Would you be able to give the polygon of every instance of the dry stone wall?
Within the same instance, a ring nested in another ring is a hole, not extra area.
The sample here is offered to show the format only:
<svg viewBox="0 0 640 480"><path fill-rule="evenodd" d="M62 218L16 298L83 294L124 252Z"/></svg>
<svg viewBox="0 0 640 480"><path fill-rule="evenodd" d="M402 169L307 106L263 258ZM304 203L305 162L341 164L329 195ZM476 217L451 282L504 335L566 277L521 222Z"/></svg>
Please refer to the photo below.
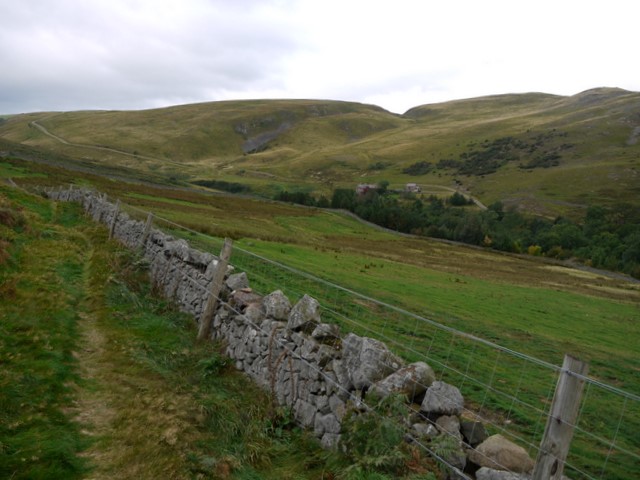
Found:
<svg viewBox="0 0 640 480"><path fill-rule="evenodd" d="M342 335L337 325L322 322L319 302L306 294L295 305L279 290L263 296L252 291L246 273L233 273L233 267L228 267L221 302L214 315L211 338L225 342L228 357L258 384L271 392L280 405L289 407L298 423L313 431L324 446L330 448L337 445L348 408L359 405L366 394L384 397L396 393L404 394L411 403L419 406L419 413L407 416L407 436L414 441L429 440L439 436L453 438L459 448L445 459L460 471L473 472L480 467L478 478L494 478L525 479L533 464L526 452L499 435L488 437L483 424L463 419L464 399L456 387L437 380L432 368L422 362L407 365L380 341L350 333ZM79 202L94 220L113 227L113 237L128 247L138 249L148 262L150 276L166 297L174 300L181 310L191 314L200 322L218 259L214 255L191 248L187 241L173 237L153 228L145 238L145 224L122 212L104 196L88 190L71 189L64 191L51 191L46 193L53 200ZM509 466L508 478L500 473Z"/></svg>

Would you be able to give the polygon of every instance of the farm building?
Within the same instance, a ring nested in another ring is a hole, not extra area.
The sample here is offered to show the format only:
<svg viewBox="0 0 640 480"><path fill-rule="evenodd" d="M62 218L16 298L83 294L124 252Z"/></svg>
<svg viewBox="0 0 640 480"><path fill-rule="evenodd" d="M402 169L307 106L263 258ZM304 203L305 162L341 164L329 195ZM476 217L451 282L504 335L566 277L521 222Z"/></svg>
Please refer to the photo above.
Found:
<svg viewBox="0 0 640 480"><path fill-rule="evenodd" d="M356 194L361 195L362 195L366 193L371 190L375 190L379 187L378 186L377 184L358 184L356 187Z"/></svg>
<svg viewBox="0 0 640 480"><path fill-rule="evenodd" d="M418 184L414 183L407 183L405 187L405 192L415 193L419 193L421 192L421 188Z"/></svg>

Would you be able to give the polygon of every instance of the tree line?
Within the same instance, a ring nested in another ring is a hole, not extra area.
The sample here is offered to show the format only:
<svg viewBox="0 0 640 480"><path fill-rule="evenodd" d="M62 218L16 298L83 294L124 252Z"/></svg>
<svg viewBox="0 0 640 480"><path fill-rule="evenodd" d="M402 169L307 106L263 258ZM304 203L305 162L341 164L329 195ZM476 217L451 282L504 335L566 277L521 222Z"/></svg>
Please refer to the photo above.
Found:
<svg viewBox="0 0 640 480"><path fill-rule="evenodd" d="M552 220L523 214L513 209L505 209L501 202L496 202L483 211L463 207L468 203L462 195L456 194L445 200L432 196L425 200L400 198L388 194L385 190L371 190L363 195L357 195L353 189L335 189L330 201L324 197L317 200L311 195L306 193L290 194L283 191L276 199L312 206L346 209L366 220L381 226L401 232L456 241L503 251L543 256L560 259L573 258L593 267L624 272L640 279L640 210L629 204L620 204L612 206L589 206L582 221L576 222L564 217L558 217Z"/></svg>

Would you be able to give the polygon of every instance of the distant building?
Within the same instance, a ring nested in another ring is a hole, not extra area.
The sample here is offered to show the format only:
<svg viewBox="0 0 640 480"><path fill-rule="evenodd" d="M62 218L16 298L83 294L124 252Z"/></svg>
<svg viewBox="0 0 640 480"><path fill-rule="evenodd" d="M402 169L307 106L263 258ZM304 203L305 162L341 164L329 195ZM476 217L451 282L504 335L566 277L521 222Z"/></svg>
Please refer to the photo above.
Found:
<svg viewBox="0 0 640 480"><path fill-rule="evenodd" d="M375 190L379 187L378 186L377 184L358 184L356 187L356 194L361 195L365 194L369 191L371 190Z"/></svg>
<svg viewBox="0 0 640 480"><path fill-rule="evenodd" d="M418 184L414 183L407 183L405 187L405 192L414 193L419 193L421 192L421 188Z"/></svg>

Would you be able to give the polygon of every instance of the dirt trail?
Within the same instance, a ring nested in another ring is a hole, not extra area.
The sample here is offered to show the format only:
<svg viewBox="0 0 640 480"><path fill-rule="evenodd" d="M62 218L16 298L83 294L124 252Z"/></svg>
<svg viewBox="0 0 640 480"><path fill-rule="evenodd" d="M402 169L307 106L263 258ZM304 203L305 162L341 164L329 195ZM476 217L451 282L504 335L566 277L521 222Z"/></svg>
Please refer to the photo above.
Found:
<svg viewBox="0 0 640 480"><path fill-rule="evenodd" d="M30 124L31 125L46 135L65 145L75 147L104 151L138 159L142 159L184 167L184 164L165 159L161 159L132 153L108 147L98 146L100 145L84 144L71 142L51 132L45 127L33 120Z"/></svg>

